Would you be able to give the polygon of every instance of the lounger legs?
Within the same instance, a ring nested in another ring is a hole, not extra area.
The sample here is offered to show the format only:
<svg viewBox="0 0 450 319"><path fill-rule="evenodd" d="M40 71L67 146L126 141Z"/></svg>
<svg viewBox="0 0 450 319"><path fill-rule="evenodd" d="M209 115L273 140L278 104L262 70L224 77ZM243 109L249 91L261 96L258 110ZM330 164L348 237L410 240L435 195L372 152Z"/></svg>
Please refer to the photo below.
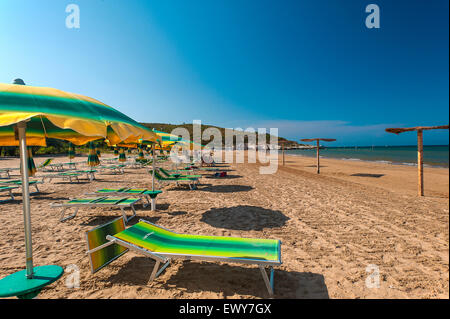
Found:
<svg viewBox="0 0 450 319"><path fill-rule="evenodd" d="M130 207L133 213L133 215L128 218L123 207L120 207L122 213L124 218L128 224L128 220L129 221L136 216L136 212L134 206L135 205L131 205Z"/></svg>
<svg viewBox="0 0 450 319"><path fill-rule="evenodd" d="M273 296L274 293L273 288L274 283L273 282L273 278L274 272L273 267L271 267L269 268L270 274L270 281L269 279L266 271L264 267L265 266L260 265L259 267L261 271L266 287L268 290L270 296Z"/></svg>
<svg viewBox="0 0 450 319"><path fill-rule="evenodd" d="M68 208L63 208L61 212L60 221L61 222L65 221L69 219L71 219L75 217L79 209L78 207L76 208L75 209L75 210L73 214L66 217L64 217L65 213Z"/></svg>
<svg viewBox="0 0 450 319"><path fill-rule="evenodd" d="M150 282L152 281L159 276L170 263L170 259L168 259L166 263L158 270L159 267L161 262L160 261L156 261L156 263L154 267L150 278Z"/></svg>

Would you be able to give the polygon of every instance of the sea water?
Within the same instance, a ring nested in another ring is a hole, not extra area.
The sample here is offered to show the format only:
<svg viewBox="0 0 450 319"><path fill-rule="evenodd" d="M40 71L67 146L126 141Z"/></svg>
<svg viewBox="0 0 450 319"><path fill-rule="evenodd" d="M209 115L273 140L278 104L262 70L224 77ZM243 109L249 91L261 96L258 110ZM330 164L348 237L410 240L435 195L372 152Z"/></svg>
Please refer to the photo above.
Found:
<svg viewBox="0 0 450 319"><path fill-rule="evenodd" d="M417 165L417 146L371 146L367 147L326 147L320 150L320 157L360 161L370 161L393 164L412 165ZM424 166L441 167L449 168L449 148L448 144L443 146L424 146ZM316 149L295 149L293 150L286 150L285 153L291 155L316 157Z"/></svg>

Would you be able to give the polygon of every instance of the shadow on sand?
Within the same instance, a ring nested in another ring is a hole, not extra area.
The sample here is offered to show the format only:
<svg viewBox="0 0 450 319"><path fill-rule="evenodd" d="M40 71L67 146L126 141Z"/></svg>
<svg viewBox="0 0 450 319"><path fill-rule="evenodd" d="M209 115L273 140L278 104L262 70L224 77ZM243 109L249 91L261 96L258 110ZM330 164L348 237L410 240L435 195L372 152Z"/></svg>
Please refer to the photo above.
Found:
<svg viewBox="0 0 450 319"><path fill-rule="evenodd" d="M238 206L223 208L214 208L207 211L202 215L201 221L217 228L222 228L236 230L255 230L259 231L268 228L275 228L283 226L289 218L280 211L272 210L254 206L242 205Z"/></svg>
<svg viewBox="0 0 450 319"><path fill-rule="evenodd" d="M119 213L118 215L114 216L104 216L100 215L94 216L88 216L89 218L88 220L80 223L79 224L83 226L99 226L114 220L120 217L122 217L123 216ZM152 223L157 223L157 221L161 218L159 217L153 217L141 215L138 214L126 224L126 228L127 227L131 226L139 222L140 219L143 219ZM78 217L81 212L79 211L73 220L74 220ZM127 216L130 217L129 213Z"/></svg>
<svg viewBox="0 0 450 319"><path fill-rule="evenodd" d="M357 173L349 175L351 176L366 177L379 178L385 175L383 174L379 174L363 173Z"/></svg>
<svg viewBox="0 0 450 319"><path fill-rule="evenodd" d="M253 187L245 185L213 185L205 187L199 188L199 190L204 191L210 192L225 193L229 193L240 192L249 191L253 189Z"/></svg>
<svg viewBox="0 0 450 319"><path fill-rule="evenodd" d="M174 267L178 268L174 274L170 275L164 271L152 284L149 280L155 262L151 258L141 257L134 257L117 272L104 280L112 284L147 285L156 285L166 289L183 288L189 293L212 292L220 294L224 297L239 295L268 298L269 296L259 269L255 266L243 266L194 261L175 261L167 268ZM329 294L322 274L281 270L275 268L274 277L274 298L306 298L329 299Z"/></svg>

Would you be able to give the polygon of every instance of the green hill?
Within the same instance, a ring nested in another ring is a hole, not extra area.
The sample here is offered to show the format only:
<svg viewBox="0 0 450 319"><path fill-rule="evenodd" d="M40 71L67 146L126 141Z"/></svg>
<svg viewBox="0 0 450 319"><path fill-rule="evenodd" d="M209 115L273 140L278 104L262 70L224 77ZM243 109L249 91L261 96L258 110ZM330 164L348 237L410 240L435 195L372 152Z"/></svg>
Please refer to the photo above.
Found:
<svg viewBox="0 0 450 319"><path fill-rule="evenodd" d="M155 123L140 123L147 127L156 129L157 130L165 132L170 133L176 128L185 128L189 133L192 140L193 134L193 124L177 124ZM229 129L224 128L216 126L202 124L201 127L202 132L208 128L217 128L220 132L222 136L222 146L225 142L225 134ZM283 144L287 146L295 146L299 145L297 142L288 140L282 137L278 137L278 143ZM270 142L270 134L266 134L266 143L269 144ZM212 140L202 140L203 145L207 144ZM247 136L244 136L244 143L247 143ZM236 140L234 137L233 143L235 146Z"/></svg>

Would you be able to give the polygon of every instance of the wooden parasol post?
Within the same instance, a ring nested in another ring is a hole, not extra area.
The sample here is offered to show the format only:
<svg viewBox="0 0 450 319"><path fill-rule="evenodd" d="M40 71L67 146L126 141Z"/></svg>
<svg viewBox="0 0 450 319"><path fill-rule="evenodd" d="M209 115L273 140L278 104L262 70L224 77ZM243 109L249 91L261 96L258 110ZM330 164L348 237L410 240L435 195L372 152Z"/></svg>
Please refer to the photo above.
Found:
<svg viewBox="0 0 450 319"><path fill-rule="evenodd" d="M319 151L320 147L319 140L317 140L316 152L317 164L317 174L320 174L320 153Z"/></svg>
<svg viewBox="0 0 450 319"><path fill-rule="evenodd" d="M324 141L329 142L336 141L336 139L324 138L313 138L311 139L301 139L301 141L307 142L311 142L316 141L317 143L317 147L316 145L317 151L316 149L317 159L317 174L320 174L320 155L319 151L320 147L320 141Z"/></svg>
<svg viewBox="0 0 450 319"><path fill-rule="evenodd" d="M417 134L418 152L418 193L419 197L424 195L424 191L423 166L423 131L421 130L417 130Z"/></svg>
<svg viewBox="0 0 450 319"><path fill-rule="evenodd" d="M406 128L388 128L384 131L391 133L398 134L405 132L412 131L417 131L417 136L418 158L418 196L424 196L424 184L423 161L423 130L445 129L449 129L449 125L445 125L443 126L414 127Z"/></svg>
<svg viewBox="0 0 450 319"><path fill-rule="evenodd" d="M285 141L282 141L278 143L281 144L282 161L282 166L285 166L285 147L286 143Z"/></svg>

